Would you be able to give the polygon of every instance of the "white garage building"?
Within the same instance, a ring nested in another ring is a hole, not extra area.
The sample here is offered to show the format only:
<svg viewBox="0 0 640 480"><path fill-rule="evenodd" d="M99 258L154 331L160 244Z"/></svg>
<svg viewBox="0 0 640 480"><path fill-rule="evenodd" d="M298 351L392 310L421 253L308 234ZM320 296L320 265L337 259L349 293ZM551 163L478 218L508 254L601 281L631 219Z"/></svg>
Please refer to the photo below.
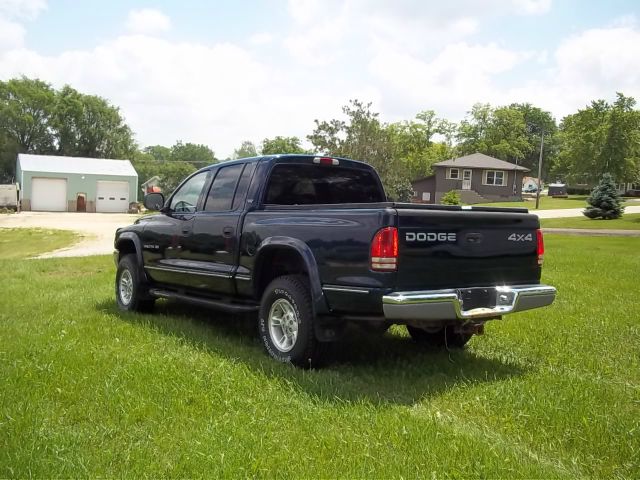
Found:
<svg viewBox="0 0 640 480"><path fill-rule="evenodd" d="M21 210L41 211L128 212L130 202L137 202L138 178L137 173L129 160L118 160L41 155L19 154L17 159L16 176L20 186Z"/></svg>

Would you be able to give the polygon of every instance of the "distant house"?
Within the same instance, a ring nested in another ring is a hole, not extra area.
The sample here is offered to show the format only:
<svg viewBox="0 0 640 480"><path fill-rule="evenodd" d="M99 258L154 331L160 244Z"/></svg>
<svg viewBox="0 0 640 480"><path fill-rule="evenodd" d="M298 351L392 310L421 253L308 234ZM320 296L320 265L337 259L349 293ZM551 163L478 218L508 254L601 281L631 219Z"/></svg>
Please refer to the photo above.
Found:
<svg viewBox="0 0 640 480"><path fill-rule="evenodd" d="M141 187L143 194L151 193L156 192L161 192L160 183L160 177L156 175L148 179L148 180L141 184Z"/></svg>
<svg viewBox="0 0 640 480"><path fill-rule="evenodd" d="M640 196L640 183L622 183L617 185L617 190L619 194L630 196L636 196L636 197Z"/></svg>
<svg viewBox="0 0 640 480"><path fill-rule="evenodd" d="M529 169L479 153L475 153L455 159L439 162L433 165L434 175L412 181L414 196L413 201L421 203L439 203L443 195L452 190L459 193L463 202L468 204L498 201L522 201L522 194L523 176Z"/></svg>
<svg viewBox="0 0 640 480"><path fill-rule="evenodd" d="M137 173L129 160L120 160L41 155L19 154L17 158L16 177L20 186L19 192L22 210L73 212L128 212L130 202L137 202L138 186L138 178Z"/></svg>

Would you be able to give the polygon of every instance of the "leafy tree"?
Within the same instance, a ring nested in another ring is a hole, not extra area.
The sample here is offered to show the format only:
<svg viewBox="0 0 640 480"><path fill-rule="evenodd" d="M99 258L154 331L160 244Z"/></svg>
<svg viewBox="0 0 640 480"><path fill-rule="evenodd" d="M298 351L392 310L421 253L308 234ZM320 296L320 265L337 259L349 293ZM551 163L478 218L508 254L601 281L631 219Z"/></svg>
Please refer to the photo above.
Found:
<svg viewBox="0 0 640 480"><path fill-rule="evenodd" d="M242 142L240 147L234 150L232 157L234 159L238 159L245 158L254 157L258 155L256 147L253 142L246 140Z"/></svg>
<svg viewBox="0 0 640 480"><path fill-rule="evenodd" d="M615 184L611 175L607 173L604 174L599 183L593 190L587 201L589 206L584 210L583 214L588 217L594 219L598 218L605 219L616 219L622 216L624 209L622 205L622 200L616 189Z"/></svg>
<svg viewBox="0 0 640 480"><path fill-rule="evenodd" d="M618 93L616 100L612 105L603 100L594 101L586 108L564 118L561 124L559 134L559 150L554 173L563 177L571 183L594 183L606 173L610 173L617 182L634 182L640 178L640 111L634 109L636 100Z"/></svg>
<svg viewBox="0 0 640 480"><path fill-rule="evenodd" d="M487 153L489 148L487 140L487 133L490 127L492 111L491 105L476 103L468 113L466 118L461 121L456 136L457 142L457 150L459 155L465 155L478 152L483 153Z"/></svg>
<svg viewBox="0 0 640 480"><path fill-rule="evenodd" d="M155 159L153 155L147 152L145 147L142 151L138 150L132 155L131 160L133 166L138 174L138 183L141 185L156 174L157 176L163 163Z"/></svg>
<svg viewBox="0 0 640 480"><path fill-rule="evenodd" d="M451 157L453 152L450 142L453 129L451 122L437 118L434 111L429 110L416 114L416 120L396 123L389 125L387 129L393 143L395 157L399 159L403 165L403 169L407 177L411 179L420 178L431 174L433 164ZM435 142L434 137L439 135L449 139L444 142Z"/></svg>
<svg viewBox="0 0 640 480"><path fill-rule="evenodd" d="M543 168L543 177L546 177L553 166L557 151L557 135L558 129L556 121L550 113L528 103L513 103L508 107L522 113L524 119L526 136L529 144L529 153L525 155L520 164L525 167L537 173L537 169L539 158L539 148L541 137L544 133Z"/></svg>
<svg viewBox="0 0 640 480"><path fill-rule="evenodd" d="M171 148L171 154L169 160L175 162L184 162L192 164L195 168L201 168L218 162L213 151L207 146L203 144L185 143L179 140ZM163 156L165 151L160 149L156 145L150 153L156 152Z"/></svg>
<svg viewBox="0 0 640 480"><path fill-rule="evenodd" d="M262 155L269 155L295 153L308 153L300 144L300 140L297 136L289 137L276 136L274 139L265 138L262 143L261 152Z"/></svg>
<svg viewBox="0 0 640 480"><path fill-rule="evenodd" d="M457 147L459 154L464 155L480 152L507 161L519 163L534 151L534 146L529 141L527 134L527 128L523 112L516 108L506 107L493 108L488 104L476 104L460 124L457 135L458 143Z"/></svg>
<svg viewBox="0 0 640 480"><path fill-rule="evenodd" d="M51 122L55 107L56 94L49 84L38 80L34 80L23 77L19 79L12 79L6 82L0 81L0 132L8 139L13 140L21 153L43 153L53 151L55 138L51 126Z"/></svg>
<svg viewBox="0 0 640 480"><path fill-rule="evenodd" d="M151 145L153 146L148 146L143 149L143 152L150 155L154 159L161 162L168 161L172 159L172 149L161 145Z"/></svg>
<svg viewBox="0 0 640 480"><path fill-rule="evenodd" d="M50 126L55 104L55 92L48 84L38 80L33 80L23 77L19 79L13 79L6 82L0 81L0 178L2 182L10 182L15 181L15 170L16 154L21 153L51 153L54 149L54 135Z"/></svg>
<svg viewBox="0 0 640 480"><path fill-rule="evenodd" d="M401 202L410 202L413 195L413 186L407 177L402 175L390 175L384 183L386 193L389 192L388 198L390 201Z"/></svg>
<svg viewBox="0 0 640 480"><path fill-rule="evenodd" d="M92 95L85 95L66 85L56 94L54 114L51 124L55 133L56 153L61 155L72 156L104 158L130 158L136 149L131 129L125 124L118 108L110 105L108 101L100 97Z"/></svg>
<svg viewBox="0 0 640 480"><path fill-rule="evenodd" d="M457 192L452 190L448 192L443 195L440 201L441 204L446 205L459 205L461 204L461 200L460 196Z"/></svg>
<svg viewBox="0 0 640 480"><path fill-rule="evenodd" d="M19 146L15 140L0 132L0 183L16 183L15 174L15 169L16 157L19 152Z"/></svg>
<svg viewBox="0 0 640 480"><path fill-rule="evenodd" d="M163 192L167 195L174 191L179 184L190 174L198 169L191 164L192 163L179 161L171 161L160 164L154 174L160 177L159 185Z"/></svg>
<svg viewBox="0 0 640 480"><path fill-rule="evenodd" d="M371 111L371 103L366 104L358 100L351 100L342 110L348 120L333 119L328 121L315 120L316 127L308 138L314 146L317 151L328 155L345 157L364 161L372 165L379 173L390 196L398 199L401 192L396 192L394 187L398 184L393 179L398 177L403 170L398 159L394 154L394 146L390 130L378 120L379 114Z"/></svg>

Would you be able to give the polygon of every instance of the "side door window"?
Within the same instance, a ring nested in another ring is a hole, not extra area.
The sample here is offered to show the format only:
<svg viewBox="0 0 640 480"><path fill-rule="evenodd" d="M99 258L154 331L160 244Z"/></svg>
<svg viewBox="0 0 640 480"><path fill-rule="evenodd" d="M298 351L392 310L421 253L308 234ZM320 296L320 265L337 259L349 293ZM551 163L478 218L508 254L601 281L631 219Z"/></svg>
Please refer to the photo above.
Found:
<svg viewBox="0 0 640 480"><path fill-rule="evenodd" d="M220 168L212 184L208 194L204 208L204 212L219 212L232 210L233 199L239 178L244 166L243 164Z"/></svg>
<svg viewBox="0 0 640 480"><path fill-rule="evenodd" d="M171 199L170 208L173 213L180 214L186 214L195 213L197 208L198 200L204 186L208 172L206 171L195 175L185 182L176 192Z"/></svg>

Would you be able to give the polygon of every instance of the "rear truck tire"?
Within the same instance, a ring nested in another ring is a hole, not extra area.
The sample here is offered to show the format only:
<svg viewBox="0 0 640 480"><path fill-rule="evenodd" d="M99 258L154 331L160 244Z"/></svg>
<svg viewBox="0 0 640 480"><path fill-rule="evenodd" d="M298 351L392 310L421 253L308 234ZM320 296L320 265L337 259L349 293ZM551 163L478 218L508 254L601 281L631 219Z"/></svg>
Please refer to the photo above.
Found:
<svg viewBox="0 0 640 480"><path fill-rule="evenodd" d="M115 291L117 303L120 310L124 311L147 312L151 311L155 302L155 298L151 297L148 291L148 287L140 276L136 255L132 254L126 254L121 257L118 263L115 284Z"/></svg>
<svg viewBox="0 0 640 480"><path fill-rule="evenodd" d="M453 348L463 348L473 336L473 333L461 332L456 332L452 326L446 326L434 331L428 331L424 329L408 325L407 324L407 329L414 342L421 344L440 348L444 347Z"/></svg>
<svg viewBox="0 0 640 480"><path fill-rule="evenodd" d="M263 294L261 301L258 324L259 336L268 354L276 360L285 363L290 363L301 368L314 368L319 366L323 357L323 345L316 338L314 328L315 323L309 286L306 277L299 275L285 275L275 279L268 285Z"/></svg>

